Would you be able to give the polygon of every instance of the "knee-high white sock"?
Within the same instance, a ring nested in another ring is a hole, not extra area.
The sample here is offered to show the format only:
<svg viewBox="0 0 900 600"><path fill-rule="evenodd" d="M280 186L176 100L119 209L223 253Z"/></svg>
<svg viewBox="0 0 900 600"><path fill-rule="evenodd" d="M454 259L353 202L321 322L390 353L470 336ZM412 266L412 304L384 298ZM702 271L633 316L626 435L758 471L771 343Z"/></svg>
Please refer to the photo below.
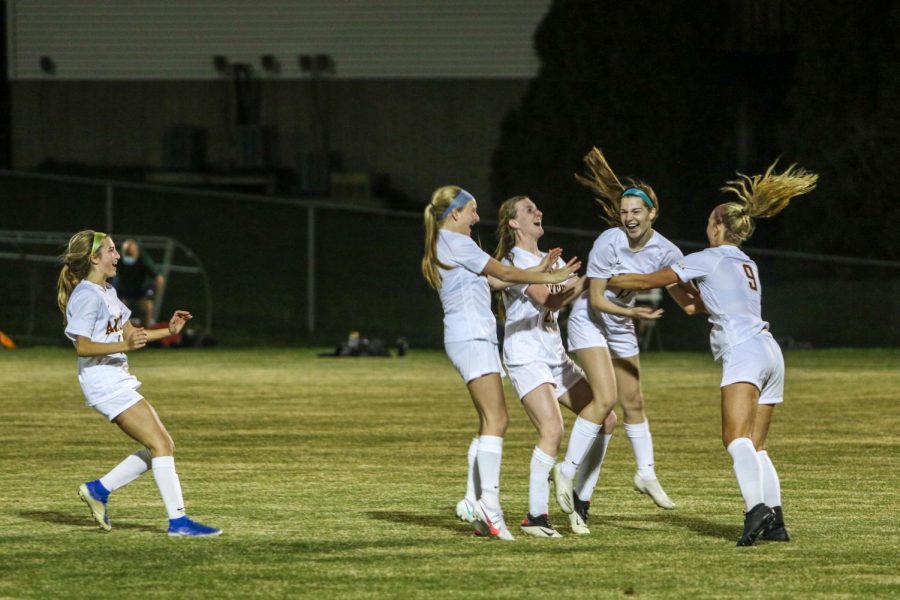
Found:
<svg viewBox="0 0 900 600"><path fill-rule="evenodd" d="M499 508L499 488L503 438L498 436L481 435L479 439L476 458L481 490L480 498L489 508Z"/></svg>
<svg viewBox="0 0 900 600"><path fill-rule="evenodd" d="M593 492L599 479L603 462L612 434L605 434L601 436L599 434L594 443L590 449L578 471L574 489L579 499L583 501L590 501Z"/></svg>
<svg viewBox="0 0 900 600"><path fill-rule="evenodd" d="M551 457L536 446L533 451L530 467L529 502L529 514L535 517L549 513L549 499L550 487L549 480L551 471L556 461L556 457Z"/></svg>
<svg viewBox="0 0 900 600"><path fill-rule="evenodd" d="M631 443L637 467L638 474L645 480L649 480L656 479L654 464L654 453L652 441L652 436L649 429L649 423L645 420L643 423L633 424L624 423L625 432Z"/></svg>
<svg viewBox="0 0 900 600"><path fill-rule="evenodd" d="M579 416L577 417L573 426L564 460L560 467L562 472L566 477L574 478L577 470L584 461L585 457L597 438L601 425L590 421Z"/></svg>
<svg viewBox="0 0 900 600"><path fill-rule="evenodd" d="M148 448L143 448L133 454L128 456L108 473L99 479L100 482L110 493L128 484L136 479L151 468L151 456Z"/></svg>
<svg viewBox="0 0 900 600"><path fill-rule="evenodd" d="M780 482L777 472L766 450L764 450L757 453L760 459L762 471L763 491L764 502L768 506L773 507L782 506Z"/></svg>
<svg viewBox="0 0 900 600"><path fill-rule="evenodd" d="M737 438L730 443L727 449L733 460L733 466L743 498L745 502L747 511L763 501L763 483L760 459L750 438Z"/></svg>
<svg viewBox="0 0 900 600"><path fill-rule="evenodd" d="M166 509L169 519L176 519L185 516L185 511L181 486L176 470L173 456L152 457L152 472Z"/></svg>
<svg viewBox="0 0 900 600"><path fill-rule="evenodd" d="M468 466L467 475L467 485L465 498L474 504L480 496L480 482L478 479L478 470L476 457L480 438L476 436L471 442L467 452L467 462Z"/></svg>

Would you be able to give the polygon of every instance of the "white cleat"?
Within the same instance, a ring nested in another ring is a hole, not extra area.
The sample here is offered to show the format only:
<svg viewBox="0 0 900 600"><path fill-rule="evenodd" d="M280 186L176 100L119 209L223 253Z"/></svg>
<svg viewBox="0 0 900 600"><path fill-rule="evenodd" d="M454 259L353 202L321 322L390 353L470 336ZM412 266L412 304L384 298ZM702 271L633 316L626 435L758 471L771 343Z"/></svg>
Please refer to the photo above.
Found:
<svg viewBox="0 0 900 600"><path fill-rule="evenodd" d="M663 489L657 479L647 480L642 478L639 474L635 474L633 481L634 489L639 492L650 496L655 503L660 507L664 509L674 509L676 506Z"/></svg>
<svg viewBox="0 0 900 600"><path fill-rule="evenodd" d="M509 531L507 527L503 513L499 507L494 509L486 507L480 499L476 504L476 521L485 525L490 536L503 541L512 541L515 539Z"/></svg>
<svg viewBox="0 0 900 600"><path fill-rule="evenodd" d="M456 514L460 520L465 522L470 523L476 519L474 503L465 498L456 503Z"/></svg>
<svg viewBox="0 0 900 600"><path fill-rule="evenodd" d="M473 528L475 535L480 537L491 535L487 525L477 517L475 503L465 498L456 504L456 513L459 519L464 522L469 523Z"/></svg>
<svg viewBox="0 0 900 600"><path fill-rule="evenodd" d="M574 483L573 478L566 477L562 472L562 463L556 463L552 470L552 476L555 487L557 501L562 511L567 514L571 514L574 509L574 500L573 493Z"/></svg>
<svg viewBox="0 0 900 600"><path fill-rule="evenodd" d="M78 491L80 499L87 504L91 511L93 517L98 524L104 531L111 531L111 526L108 514L107 503L99 498L94 496L89 488L88 484L81 484Z"/></svg>

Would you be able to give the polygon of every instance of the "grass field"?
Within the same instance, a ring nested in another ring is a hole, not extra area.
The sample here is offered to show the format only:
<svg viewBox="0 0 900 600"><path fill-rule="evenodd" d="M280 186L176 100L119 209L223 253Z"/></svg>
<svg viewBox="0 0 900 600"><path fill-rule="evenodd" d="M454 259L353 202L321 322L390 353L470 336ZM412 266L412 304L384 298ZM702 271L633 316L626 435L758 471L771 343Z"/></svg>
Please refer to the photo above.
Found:
<svg viewBox="0 0 900 600"><path fill-rule="evenodd" d="M630 488L634 460L622 429L615 434L592 507L592 536L539 541L519 534L513 544L477 538L454 516L454 506L465 490L465 451L473 432L474 414L459 378L440 352L415 351L403 359L317 359L315 350L149 350L131 355L131 367L178 444L177 462L190 515L226 530L216 539L168 539L162 504L150 474L114 494L110 504L113 532L98 530L75 494L80 482L98 477L135 448L117 428L83 405L71 349L29 349L0 352L0 598L382 597L459 598L587 597L900 597L900 350L820 350L787 353L787 402L776 413L768 447L782 478L785 513L794 541L736 549L743 509L729 458L719 441L718 368L705 353L644 355L645 388L661 480L679 508L664 512ZM505 444L501 499L513 526L527 510L528 463L536 435L508 386L511 421ZM567 519L552 505L550 518L567 534Z"/></svg>

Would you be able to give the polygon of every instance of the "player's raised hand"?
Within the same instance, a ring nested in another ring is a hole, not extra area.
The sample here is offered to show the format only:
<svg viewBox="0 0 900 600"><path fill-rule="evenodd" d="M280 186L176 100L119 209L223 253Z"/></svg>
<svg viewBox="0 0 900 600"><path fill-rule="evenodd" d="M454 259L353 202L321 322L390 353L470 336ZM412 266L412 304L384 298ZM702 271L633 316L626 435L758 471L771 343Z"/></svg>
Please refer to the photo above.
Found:
<svg viewBox="0 0 900 600"><path fill-rule="evenodd" d="M557 260L562 254L562 248L552 248L544 257L539 264L539 269L544 272L551 271Z"/></svg>
<svg viewBox="0 0 900 600"><path fill-rule="evenodd" d="M550 273L554 277L550 283L561 283L576 275L581 266L581 262L575 257L571 258L565 266Z"/></svg>
<svg viewBox="0 0 900 600"><path fill-rule="evenodd" d="M188 320L192 319L192 315L189 311L181 310L176 310L169 322L169 332L173 335L180 333Z"/></svg>

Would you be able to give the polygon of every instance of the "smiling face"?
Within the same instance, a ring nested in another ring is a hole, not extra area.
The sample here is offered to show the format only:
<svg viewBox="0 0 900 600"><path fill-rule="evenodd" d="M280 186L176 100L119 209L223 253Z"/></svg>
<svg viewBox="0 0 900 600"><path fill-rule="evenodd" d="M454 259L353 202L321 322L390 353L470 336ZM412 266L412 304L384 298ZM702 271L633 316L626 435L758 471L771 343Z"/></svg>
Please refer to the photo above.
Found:
<svg viewBox="0 0 900 600"><path fill-rule="evenodd" d="M108 236L103 239L99 248L95 254L91 256L91 271L88 278L96 282L102 282L115 276L117 272L117 264L120 256L111 237Z"/></svg>
<svg viewBox="0 0 900 600"><path fill-rule="evenodd" d="M649 208L642 198L628 195L621 199L620 206L619 217L631 245L638 245L644 243L649 238L652 233L652 224L656 214L656 210Z"/></svg>
<svg viewBox="0 0 900 600"><path fill-rule="evenodd" d="M480 221L480 218L477 211L477 201L473 199L469 202L461 209L458 212L460 222L470 230L475 225Z"/></svg>
<svg viewBox="0 0 900 600"><path fill-rule="evenodd" d="M544 233L542 222L543 213L537 207L531 199L526 197L516 203L516 215L514 219L510 220L510 227L516 230L517 237L530 240L538 240Z"/></svg>

